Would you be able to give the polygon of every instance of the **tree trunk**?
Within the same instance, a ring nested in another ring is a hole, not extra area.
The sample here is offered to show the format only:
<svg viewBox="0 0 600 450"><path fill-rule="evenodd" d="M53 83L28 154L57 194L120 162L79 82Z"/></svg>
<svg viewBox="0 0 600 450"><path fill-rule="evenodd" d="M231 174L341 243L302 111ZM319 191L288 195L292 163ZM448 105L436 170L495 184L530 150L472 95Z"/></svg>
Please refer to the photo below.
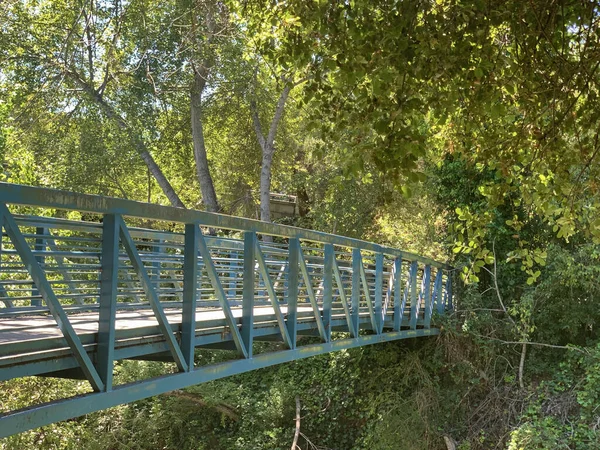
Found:
<svg viewBox="0 0 600 450"><path fill-rule="evenodd" d="M213 180L210 174L203 132L202 113L202 94L206 83L207 69L202 69L199 71L194 71L194 80L190 94L191 114L191 124L193 141L194 155L197 175L200 186L203 201L208 211L213 212L219 212L220 210L214 186Z"/></svg>
<svg viewBox="0 0 600 450"><path fill-rule="evenodd" d="M523 377L524 375L524 370L525 360L526 356L527 346L526 342L523 342L518 373L518 378L520 389L525 389Z"/></svg>
<svg viewBox="0 0 600 450"><path fill-rule="evenodd" d="M115 121L121 130L127 133L134 143L136 150L139 154L172 206L176 207L185 208L185 206L178 196L174 189L148 150L142 138L115 109L114 107L105 101L103 97L77 74L71 71L64 72L84 91L86 95L100 107L108 118Z"/></svg>
<svg viewBox="0 0 600 450"><path fill-rule="evenodd" d="M296 409L295 432L291 448L291 450L295 450L300 447L298 447L298 440L300 432L301 418L301 407L300 403L299 396L295 396Z"/></svg>
<svg viewBox="0 0 600 450"><path fill-rule="evenodd" d="M271 185L272 163L274 151L274 146L266 144L268 145L262 150L262 160L260 180L260 221L269 222L271 221L270 208L270 193Z"/></svg>
<svg viewBox="0 0 600 450"><path fill-rule="evenodd" d="M264 136L260 122L257 105L255 101L250 102L252 117L256 135L262 150L262 159L260 181L260 205L261 221L271 222L270 207L270 197L272 166L273 156L275 152L275 138L278 125L283 115L286 101L290 91L293 86L290 84L286 84L279 97L276 107L275 112L270 124L268 135Z"/></svg>

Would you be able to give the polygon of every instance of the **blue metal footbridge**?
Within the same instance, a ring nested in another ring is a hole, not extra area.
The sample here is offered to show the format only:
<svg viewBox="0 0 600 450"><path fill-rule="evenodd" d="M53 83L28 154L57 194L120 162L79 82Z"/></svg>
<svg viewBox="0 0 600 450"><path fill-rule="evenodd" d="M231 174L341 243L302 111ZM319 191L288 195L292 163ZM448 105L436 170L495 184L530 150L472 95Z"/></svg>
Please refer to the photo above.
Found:
<svg viewBox="0 0 600 450"><path fill-rule="evenodd" d="M89 381L89 393L10 411L0 404L0 438L48 424L215 379L328 352L394 340L435 335L440 331L431 327L432 316L452 308L452 279L449 265L392 248L350 238L230 216L28 186L0 183L0 389L7 389L5 381L30 376L82 379ZM128 359L170 362L171 371L162 376L126 384L113 383L116 363ZM197 349L230 349L236 357L226 362L200 366ZM280 344L254 355L255 341L274 341Z"/></svg>

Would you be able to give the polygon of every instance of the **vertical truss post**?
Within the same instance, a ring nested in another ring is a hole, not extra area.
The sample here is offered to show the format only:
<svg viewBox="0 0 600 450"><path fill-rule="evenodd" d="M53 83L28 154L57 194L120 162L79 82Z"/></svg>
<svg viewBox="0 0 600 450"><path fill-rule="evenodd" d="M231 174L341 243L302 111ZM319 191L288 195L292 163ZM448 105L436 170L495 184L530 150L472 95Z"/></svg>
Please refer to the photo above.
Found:
<svg viewBox="0 0 600 450"><path fill-rule="evenodd" d="M332 313L333 291L333 265L335 256L333 244L325 244L324 251L324 262L323 285L323 319L327 340L327 341L331 341L331 325Z"/></svg>
<svg viewBox="0 0 600 450"><path fill-rule="evenodd" d="M352 312L353 335L358 338L359 330L359 313L361 276L362 259L360 249L354 248L352 252L352 298L351 296Z"/></svg>
<svg viewBox="0 0 600 450"><path fill-rule="evenodd" d="M45 240L44 236L46 232L45 228L41 227L36 227L36 236L35 240L34 249L37 252L43 252L45 249ZM34 282L32 289L31 296L32 294L31 305L38 307L42 305L41 299L33 298L40 295L39 289L37 287ZM45 256L41 255L36 255L35 259L39 265L45 263Z"/></svg>
<svg viewBox="0 0 600 450"><path fill-rule="evenodd" d="M383 265L384 255L381 253L376 253L376 263L375 286L374 312L376 328L374 331L378 334L381 334L383 330L384 321L382 304L383 294Z"/></svg>
<svg viewBox="0 0 600 450"><path fill-rule="evenodd" d="M431 307L430 309L431 301L431 266L426 264L424 271L424 281L423 279L424 287L424 298L423 302L424 312L424 328L430 328L431 318Z"/></svg>
<svg viewBox="0 0 600 450"><path fill-rule="evenodd" d="M402 257L400 256L394 260L395 277L394 280L394 331L400 331L401 328L403 311L401 311L402 295L401 279L402 267Z"/></svg>
<svg viewBox="0 0 600 450"><path fill-rule="evenodd" d="M28 244L11 214L5 204L0 204L0 222L4 227L17 253L21 258L33 281L39 290L59 328L63 334L77 361L84 374L89 381L95 391L100 392L104 390L104 384L75 331L48 281L44 272L36 260Z"/></svg>
<svg viewBox="0 0 600 450"><path fill-rule="evenodd" d="M442 282L443 270L438 268L436 272L436 278L435 276L434 286L432 294L431 304L431 308L432 312L435 306L438 313L441 314L443 310L443 305L441 301Z"/></svg>
<svg viewBox="0 0 600 450"><path fill-rule="evenodd" d="M114 214L105 214L103 217L100 286L97 363L98 372L105 386L106 391L112 390L115 335L115 330L117 295L119 243L119 222Z"/></svg>
<svg viewBox="0 0 600 450"><path fill-rule="evenodd" d="M183 282L181 349L188 371L192 371L194 367L195 334L196 324L196 308L198 284L198 275L199 271L198 262L198 243L200 231L198 224L192 223L185 224L184 249Z"/></svg>
<svg viewBox="0 0 600 450"><path fill-rule="evenodd" d="M290 238L288 245L288 271L287 304L287 317L286 324L292 345L292 348L296 348L297 326L297 311L298 293L299 271L299 251L300 243L298 238Z"/></svg>
<svg viewBox="0 0 600 450"><path fill-rule="evenodd" d="M241 336L250 359L252 357L253 339L254 326L253 322L255 283L255 247L258 242L254 231L244 232L244 251L243 255L244 259L243 274L243 288L242 311L242 319Z"/></svg>
<svg viewBox="0 0 600 450"><path fill-rule="evenodd" d="M418 308L417 278L418 268L418 261L413 261L410 268L411 276L410 286L411 296L410 321L410 329L416 329L417 322Z"/></svg>

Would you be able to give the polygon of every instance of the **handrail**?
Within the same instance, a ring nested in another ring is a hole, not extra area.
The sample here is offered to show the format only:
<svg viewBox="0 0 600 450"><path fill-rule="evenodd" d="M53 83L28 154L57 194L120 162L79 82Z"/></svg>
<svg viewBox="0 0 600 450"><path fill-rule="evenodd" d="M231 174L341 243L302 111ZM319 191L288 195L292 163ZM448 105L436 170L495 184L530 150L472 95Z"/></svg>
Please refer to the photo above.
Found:
<svg viewBox="0 0 600 450"><path fill-rule="evenodd" d="M124 216L176 222L184 224L189 223L210 227L217 227L240 231L248 231L282 237L313 241L377 252L445 269L452 268L447 264L412 253L366 241L322 232L227 215L146 203L116 198L70 192L53 189L6 183L0 183L0 203L4 203L71 210L101 214L119 214Z"/></svg>

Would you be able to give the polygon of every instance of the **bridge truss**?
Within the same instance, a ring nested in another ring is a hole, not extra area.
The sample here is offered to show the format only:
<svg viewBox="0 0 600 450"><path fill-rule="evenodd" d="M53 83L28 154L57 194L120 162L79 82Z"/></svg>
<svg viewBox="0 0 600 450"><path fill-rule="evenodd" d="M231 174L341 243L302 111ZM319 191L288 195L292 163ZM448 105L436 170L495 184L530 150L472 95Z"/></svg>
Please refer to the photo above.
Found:
<svg viewBox="0 0 600 450"><path fill-rule="evenodd" d="M438 334L439 330L431 327L432 315L452 308L452 279L449 266L414 254L355 239L308 230L223 215L47 189L0 183L0 382L27 376L64 377L89 381L89 393L15 411L0 410L0 437L215 379L328 352L387 341ZM160 377L119 385L113 383L114 365L125 358L173 362L173 372ZM237 359L210 365L199 365L195 358L196 349L217 348L236 350ZM255 341L280 341L280 350L253 354ZM302 336L313 336L312 343L302 345Z"/></svg>

